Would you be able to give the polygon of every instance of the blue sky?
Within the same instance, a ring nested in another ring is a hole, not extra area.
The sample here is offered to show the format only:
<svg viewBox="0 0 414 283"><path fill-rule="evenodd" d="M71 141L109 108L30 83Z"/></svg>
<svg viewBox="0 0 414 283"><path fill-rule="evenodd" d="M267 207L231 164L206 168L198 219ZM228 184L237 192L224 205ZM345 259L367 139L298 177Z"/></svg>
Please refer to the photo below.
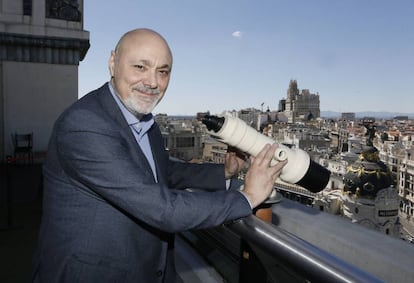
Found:
<svg viewBox="0 0 414 283"><path fill-rule="evenodd" d="M171 81L165 97L155 109L154 113L193 115L197 112L208 110L212 113L220 113L224 110L237 110L250 107L260 109L263 102L265 109L277 110L279 100L286 97L286 92L291 79L297 80L299 89L309 89L311 93L320 93L320 110L345 112L382 111L414 113L414 0L209 0L153 0L149 1L125 0L110 1L84 0L84 28L90 32L91 47L79 67L79 90L80 96L98 87L109 79L107 63L110 53L121 35L127 31L139 27L151 28L162 34L170 44L174 57L174 62Z"/></svg>

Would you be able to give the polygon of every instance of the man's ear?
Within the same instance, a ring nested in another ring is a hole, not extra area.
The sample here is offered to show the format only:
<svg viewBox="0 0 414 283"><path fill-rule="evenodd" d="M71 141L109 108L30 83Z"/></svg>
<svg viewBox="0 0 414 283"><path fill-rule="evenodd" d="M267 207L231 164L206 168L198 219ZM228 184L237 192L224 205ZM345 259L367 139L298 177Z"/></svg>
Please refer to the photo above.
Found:
<svg viewBox="0 0 414 283"><path fill-rule="evenodd" d="M115 51L111 51L111 53L108 64L109 69L111 78L114 77L114 73L115 57Z"/></svg>

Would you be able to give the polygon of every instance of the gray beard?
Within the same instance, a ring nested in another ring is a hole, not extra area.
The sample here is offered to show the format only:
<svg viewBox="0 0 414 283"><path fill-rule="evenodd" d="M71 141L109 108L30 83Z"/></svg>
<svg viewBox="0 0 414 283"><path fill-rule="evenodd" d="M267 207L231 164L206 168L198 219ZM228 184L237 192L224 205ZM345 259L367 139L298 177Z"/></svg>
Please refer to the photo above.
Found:
<svg viewBox="0 0 414 283"><path fill-rule="evenodd" d="M136 105L136 103L133 99L129 98L124 100L122 98L121 100L124 105L132 114L138 118L139 118L152 112L152 111L158 103L159 101L159 99L154 100L151 105L150 105L144 109L138 105Z"/></svg>

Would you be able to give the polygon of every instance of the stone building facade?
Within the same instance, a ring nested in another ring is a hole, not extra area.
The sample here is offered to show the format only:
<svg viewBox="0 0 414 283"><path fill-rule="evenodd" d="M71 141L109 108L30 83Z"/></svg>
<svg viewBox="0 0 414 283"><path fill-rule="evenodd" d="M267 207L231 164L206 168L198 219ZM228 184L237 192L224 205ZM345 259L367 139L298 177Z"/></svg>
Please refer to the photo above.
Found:
<svg viewBox="0 0 414 283"><path fill-rule="evenodd" d="M291 80L287 92L287 96L285 101L278 104L283 105L284 109L282 109L287 117L289 123L294 123L300 121L306 121L320 117L320 105L319 94L314 94L310 93L309 89L305 89L299 90L298 85L296 80Z"/></svg>
<svg viewBox="0 0 414 283"><path fill-rule="evenodd" d="M73 0L69 1L57 0L1 0L0 5L0 146L0 160L4 161L5 157L13 154L13 147L11 135L15 133L33 133L34 138L33 151L38 152L46 151L53 124L60 113L69 105L78 99L78 64L85 56L89 47L89 33L83 29L83 0Z"/></svg>

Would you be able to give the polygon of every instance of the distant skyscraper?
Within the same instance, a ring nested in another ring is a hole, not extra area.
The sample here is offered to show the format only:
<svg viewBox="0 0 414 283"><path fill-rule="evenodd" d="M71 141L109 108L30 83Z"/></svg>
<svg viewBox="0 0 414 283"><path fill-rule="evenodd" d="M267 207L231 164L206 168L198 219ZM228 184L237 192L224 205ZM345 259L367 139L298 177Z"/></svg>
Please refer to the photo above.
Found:
<svg viewBox="0 0 414 283"><path fill-rule="evenodd" d="M305 121L320 117L320 105L319 94L314 94L310 93L309 89L303 89L300 91L296 80L291 80L287 92L287 97L285 103L285 108L284 112L288 118L289 123L294 123L298 121ZM280 106L284 105L281 101Z"/></svg>
<svg viewBox="0 0 414 283"><path fill-rule="evenodd" d="M286 99L281 99L279 102L278 111L282 112L286 110Z"/></svg>

